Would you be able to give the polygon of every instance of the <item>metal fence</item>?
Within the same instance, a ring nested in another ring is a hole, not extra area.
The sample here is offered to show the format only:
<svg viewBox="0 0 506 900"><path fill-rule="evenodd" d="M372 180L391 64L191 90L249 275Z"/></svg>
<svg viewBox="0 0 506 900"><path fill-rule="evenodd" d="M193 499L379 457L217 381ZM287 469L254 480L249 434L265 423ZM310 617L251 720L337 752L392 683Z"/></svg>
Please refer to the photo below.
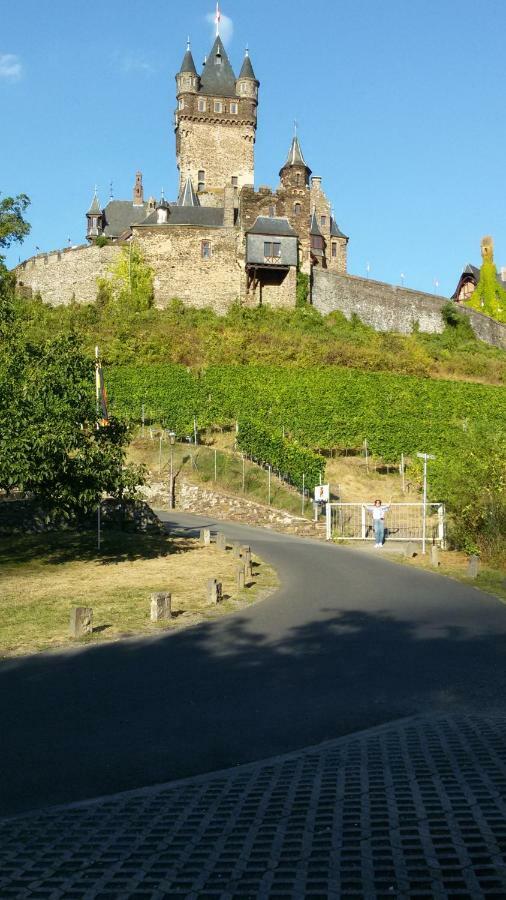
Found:
<svg viewBox="0 0 506 900"><path fill-rule="evenodd" d="M347 539L345 540L374 540L373 518L365 503L336 503L326 504L326 540ZM392 541L424 541L424 503L399 502L391 504L385 516L385 539ZM443 503L426 503L425 520L425 539L444 547L445 541L445 509Z"/></svg>

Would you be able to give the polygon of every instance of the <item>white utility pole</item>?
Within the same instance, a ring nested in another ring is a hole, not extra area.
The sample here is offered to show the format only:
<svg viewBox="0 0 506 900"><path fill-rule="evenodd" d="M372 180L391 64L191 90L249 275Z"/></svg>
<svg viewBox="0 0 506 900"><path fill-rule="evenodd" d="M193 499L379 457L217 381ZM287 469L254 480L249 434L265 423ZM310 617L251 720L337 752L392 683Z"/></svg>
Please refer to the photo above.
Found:
<svg viewBox="0 0 506 900"><path fill-rule="evenodd" d="M433 455L425 453L417 453L417 457L423 459L424 463L423 482L423 508L422 531L422 554L426 554L426 517L427 495L427 460L433 460L437 457Z"/></svg>

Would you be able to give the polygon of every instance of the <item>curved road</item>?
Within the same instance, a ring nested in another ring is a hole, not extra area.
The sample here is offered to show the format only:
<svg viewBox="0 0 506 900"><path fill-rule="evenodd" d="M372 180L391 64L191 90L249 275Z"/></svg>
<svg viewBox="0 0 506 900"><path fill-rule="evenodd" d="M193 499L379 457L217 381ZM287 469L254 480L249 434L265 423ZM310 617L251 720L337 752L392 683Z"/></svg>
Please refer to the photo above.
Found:
<svg viewBox="0 0 506 900"><path fill-rule="evenodd" d="M247 543L278 570L283 586L269 599L229 617L176 633L0 662L0 713L1 815L102 795L219 769L283 753L406 716L422 712L481 711L498 707L506 689L506 608L497 599L438 576L405 568L374 555L176 512L162 515L171 529L186 530L207 526Z"/></svg>

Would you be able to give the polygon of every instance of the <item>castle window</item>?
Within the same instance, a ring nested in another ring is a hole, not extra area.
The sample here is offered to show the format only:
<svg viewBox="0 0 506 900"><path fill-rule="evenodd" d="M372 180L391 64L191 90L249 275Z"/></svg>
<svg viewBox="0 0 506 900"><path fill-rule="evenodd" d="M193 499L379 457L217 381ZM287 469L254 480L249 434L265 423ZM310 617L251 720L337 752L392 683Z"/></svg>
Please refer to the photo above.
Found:
<svg viewBox="0 0 506 900"><path fill-rule="evenodd" d="M295 215L300 215L301 211L301 204L297 202L297 203L294 204L294 211Z"/></svg>
<svg viewBox="0 0 506 900"><path fill-rule="evenodd" d="M205 112L206 110L206 101L203 99L199 99L198 102L198 111L201 112Z"/></svg>
<svg viewBox="0 0 506 900"><path fill-rule="evenodd" d="M179 110L180 110L184 109L185 103L184 104L184 99L180 99L179 102L178 107L179 105Z"/></svg>
<svg viewBox="0 0 506 900"><path fill-rule="evenodd" d="M296 173L296 185L300 185L301 179L301 175L300 173Z"/></svg>
<svg viewBox="0 0 506 900"><path fill-rule="evenodd" d="M205 171L203 170L199 170L198 173L198 191L203 191L205 188Z"/></svg>
<svg viewBox="0 0 506 900"><path fill-rule="evenodd" d="M335 258L337 257L337 244L336 242L332 242L332 257Z"/></svg>
<svg viewBox="0 0 506 900"><path fill-rule="evenodd" d="M326 227L327 221L327 217L326 215L322 215L320 221L321 221L321 225L322 227Z"/></svg>
<svg viewBox="0 0 506 900"><path fill-rule="evenodd" d="M238 104L233 102L230 105L230 113L233 114L237 114L238 112Z"/></svg>
<svg viewBox="0 0 506 900"><path fill-rule="evenodd" d="M236 176L232 176L231 181L232 186L237 187L238 187L238 177Z"/></svg>
<svg viewBox="0 0 506 900"><path fill-rule="evenodd" d="M221 113L223 109L223 105L221 101L214 101L214 112L217 113Z"/></svg>
<svg viewBox="0 0 506 900"><path fill-rule="evenodd" d="M281 258L281 243L271 242L264 242L264 258L266 259Z"/></svg>
<svg viewBox="0 0 506 900"><path fill-rule="evenodd" d="M201 243L201 257L204 259L210 259L212 256L212 247L211 242L207 240L203 240Z"/></svg>

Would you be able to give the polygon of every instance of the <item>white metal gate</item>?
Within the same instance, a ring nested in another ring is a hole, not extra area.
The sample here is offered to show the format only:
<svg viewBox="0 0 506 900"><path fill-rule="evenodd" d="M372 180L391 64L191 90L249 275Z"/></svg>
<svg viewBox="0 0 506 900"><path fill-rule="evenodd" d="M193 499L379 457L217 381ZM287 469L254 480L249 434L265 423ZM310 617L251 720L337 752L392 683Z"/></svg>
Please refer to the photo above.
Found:
<svg viewBox="0 0 506 900"><path fill-rule="evenodd" d="M335 502L326 504L326 540L374 540L374 532L372 515L367 509L368 503L342 503ZM424 506L422 502L416 503L402 502L391 504L385 516L385 539L389 541L424 541ZM425 540L430 543L434 542L441 546L445 545L445 509L443 503L426 503L425 520Z"/></svg>

